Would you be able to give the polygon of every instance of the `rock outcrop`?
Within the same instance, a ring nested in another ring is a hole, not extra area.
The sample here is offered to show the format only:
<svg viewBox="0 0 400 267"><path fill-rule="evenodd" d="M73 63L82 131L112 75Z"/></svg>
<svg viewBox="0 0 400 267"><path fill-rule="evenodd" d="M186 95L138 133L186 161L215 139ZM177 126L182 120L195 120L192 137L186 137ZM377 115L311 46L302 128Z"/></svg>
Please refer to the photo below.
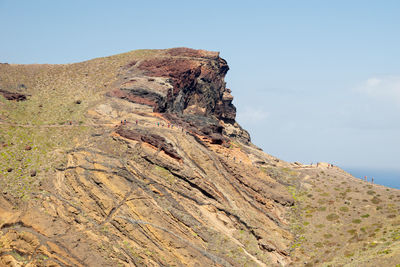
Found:
<svg viewBox="0 0 400 267"><path fill-rule="evenodd" d="M230 90L226 88L224 78L229 68L225 60L221 59L218 53L214 52L202 51L185 48L177 48L168 50L165 56L130 62L124 67L126 74L125 81L119 84L109 95L112 96L126 99L135 103L148 105L152 107L154 112L181 114L191 114L205 116L213 115L217 118L226 121L234 122L236 113L236 110L232 103L233 98Z"/></svg>
<svg viewBox="0 0 400 267"><path fill-rule="evenodd" d="M23 101L27 100L26 99L26 95L20 93L14 92L12 92L5 90L0 89L0 95L1 95L8 100Z"/></svg>
<svg viewBox="0 0 400 267"><path fill-rule="evenodd" d="M0 266L274 266L303 265L307 262L316 265L329 261L342 264L350 262L350 248L355 251L358 240L347 247L321 243L317 225L326 222L325 234L350 224L341 224L339 216L315 216L315 223L309 223L318 209L315 203L330 203L326 213L335 211L335 201L344 198L358 184L338 168L322 169L287 163L265 153L250 143L250 135L235 121L236 110L232 103L232 96L224 81L228 66L218 53L184 48L162 50L141 50L80 63L64 65L0 65L0 86L11 89L17 80L31 97L24 102L0 101L0 156ZM386 238L396 239L397 216L389 213ZM395 192L374 188L379 194L370 203L384 202L384 194L396 199ZM359 185L351 201L359 205L352 208L361 210L365 202L357 202L364 189ZM372 220L366 218L365 231L371 231L371 237L363 237L365 242L372 242ZM333 250L320 250L321 246L338 246ZM371 219L381 211L371 212ZM336 188L328 194L325 188ZM335 218L334 223L324 218ZM346 240L347 235L336 238ZM326 179L319 183L322 174ZM397 204L390 209L400 209ZM348 183L348 190L341 190ZM395 251L396 242L390 248Z"/></svg>

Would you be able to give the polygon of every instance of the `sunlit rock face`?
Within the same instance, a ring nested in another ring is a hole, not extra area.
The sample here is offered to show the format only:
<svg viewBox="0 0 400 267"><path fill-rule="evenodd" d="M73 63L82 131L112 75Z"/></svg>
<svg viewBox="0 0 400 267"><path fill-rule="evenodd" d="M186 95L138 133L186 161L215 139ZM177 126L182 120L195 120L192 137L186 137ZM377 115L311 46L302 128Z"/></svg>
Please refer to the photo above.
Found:
<svg viewBox="0 0 400 267"><path fill-rule="evenodd" d="M224 78L229 68L225 60L219 57L219 53L185 48L177 48L167 50L164 56L137 61L130 62L126 67L126 82L121 83L116 89L111 92L112 96L124 98L136 103L149 105L157 112L167 113L188 114L201 115L206 116L213 115L218 119L234 122L236 113L236 110L232 103L233 98L230 93L230 90L226 88Z"/></svg>
<svg viewBox="0 0 400 267"><path fill-rule="evenodd" d="M328 163L309 165L287 163L265 153L251 143L249 134L235 121L236 110L232 103L233 97L223 81L229 67L218 53L184 48L161 50L140 50L74 64L52 65L0 65L0 266L301 266L343 266L349 264L357 266L390 266L400 258L398 246L400 195L397 191L360 181Z"/></svg>

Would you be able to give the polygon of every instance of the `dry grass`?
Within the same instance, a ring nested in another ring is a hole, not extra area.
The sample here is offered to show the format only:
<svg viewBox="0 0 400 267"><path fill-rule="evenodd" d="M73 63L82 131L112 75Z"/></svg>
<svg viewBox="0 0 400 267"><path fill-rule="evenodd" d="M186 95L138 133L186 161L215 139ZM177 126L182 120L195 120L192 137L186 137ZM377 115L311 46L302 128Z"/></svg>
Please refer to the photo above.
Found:
<svg viewBox="0 0 400 267"><path fill-rule="evenodd" d="M301 237L307 242L302 242L294 251L294 257L298 258L300 262L312 262L314 266L334 266L352 262L363 262L368 259L378 259L383 255L387 257L395 257L400 256L400 202L395 200L400 196L400 191L370 184L333 169L326 169L322 172L315 169L310 169L303 172L303 177L307 176L311 177L306 182L300 179L299 184L308 183L307 187L301 187L303 198L298 198L301 216L291 222L295 225L299 225L299 221L304 222ZM327 250L321 249L332 246L336 248Z"/></svg>

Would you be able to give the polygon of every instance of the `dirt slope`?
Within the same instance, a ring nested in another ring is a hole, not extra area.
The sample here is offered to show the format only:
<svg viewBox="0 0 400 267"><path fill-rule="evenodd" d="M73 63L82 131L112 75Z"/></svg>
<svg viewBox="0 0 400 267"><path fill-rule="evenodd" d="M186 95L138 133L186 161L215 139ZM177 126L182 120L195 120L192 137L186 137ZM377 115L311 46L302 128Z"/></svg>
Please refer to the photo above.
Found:
<svg viewBox="0 0 400 267"><path fill-rule="evenodd" d="M183 48L163 50L139 50L119 55L66 65L16 65L0 64L0 240L0 265L13 266L249 266L345 265L399 264L400 228L399 205L400 191L359 181L336 167L329 169L327 165L313 166L287 163L266 154L252 144L248 133L235 122L236 108L231 104L233 97L223 81L229 66L217 53Z"/></svg>

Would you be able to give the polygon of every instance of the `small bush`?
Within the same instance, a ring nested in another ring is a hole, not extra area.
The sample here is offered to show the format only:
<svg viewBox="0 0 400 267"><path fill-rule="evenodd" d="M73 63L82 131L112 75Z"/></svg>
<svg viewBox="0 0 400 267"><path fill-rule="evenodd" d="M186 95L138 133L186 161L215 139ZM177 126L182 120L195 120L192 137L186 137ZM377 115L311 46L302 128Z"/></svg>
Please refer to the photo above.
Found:
<svg viewBox="0 0 400 267"><path fill-rule="evenodd" d="M390 254L392 251L390 249L386 249L382 251L377 252L379 253L377 254Z"/></svg>
<svg viewBox="0 0 400 267"><path fill-rule="evenodd" d="M360 216L363 218L367 218L371 215L367 214L365 214Z"/></svg>
<svg viewBox="0 0 400 267"><path fill-rule="evenodd" d="M325 218L329 221L333 221L339 219L339 216L337 214L333 213L330 214Z"/></svg>
<svg viewBox="0 0 400 267"><path fill-rule="evenodd" d="M351 229L347 231L348 233L353 235L357 232L356 229Z"/></svg>
<svg viewBox="0 0 400 267"><path fill-rule="evenodd" d="M369 247L373 248L377 246L379 244L375 242L373 242L369 244Z"/></svg>
<svg viewBox="0 0 400 267"><path fill-rule="evenodd" d="M324 245L320 242L318 242L313 245L318 248L322 248L323 246Z"/></svg>
<svg viewBox="0 0 400 267"><path fill-rule="evenodd" d="M375 196L374 196L371 201L373 204L378 204L382 201L380 199Z"/></svg>
<svg viewBox="0 0 400 267"><path fill-rule="evenodd" d="M333 235L331 234L324 234L324 238L328 239L333 237Z"/></svg>
<svg viewBox="0 0 400 267"><path fill-rule="evenodd" d="M357 224L361 223L361 220L359 219L355 219L351 222Z"/></svg>
<svg viewBox="0 0 400 267"><path fill-rule="evenodd" d="M344 254L344 256L349 258L350 257L354 256L354 253L349 251L345 251Z"/></svg>
<svg viewBox="0 0 400 267"><path fill-rule="evenodd" d="M342 206L342 208L341 206L339 210L343 212L348 212L349 210L349 208L345 206Z"/></svg>

